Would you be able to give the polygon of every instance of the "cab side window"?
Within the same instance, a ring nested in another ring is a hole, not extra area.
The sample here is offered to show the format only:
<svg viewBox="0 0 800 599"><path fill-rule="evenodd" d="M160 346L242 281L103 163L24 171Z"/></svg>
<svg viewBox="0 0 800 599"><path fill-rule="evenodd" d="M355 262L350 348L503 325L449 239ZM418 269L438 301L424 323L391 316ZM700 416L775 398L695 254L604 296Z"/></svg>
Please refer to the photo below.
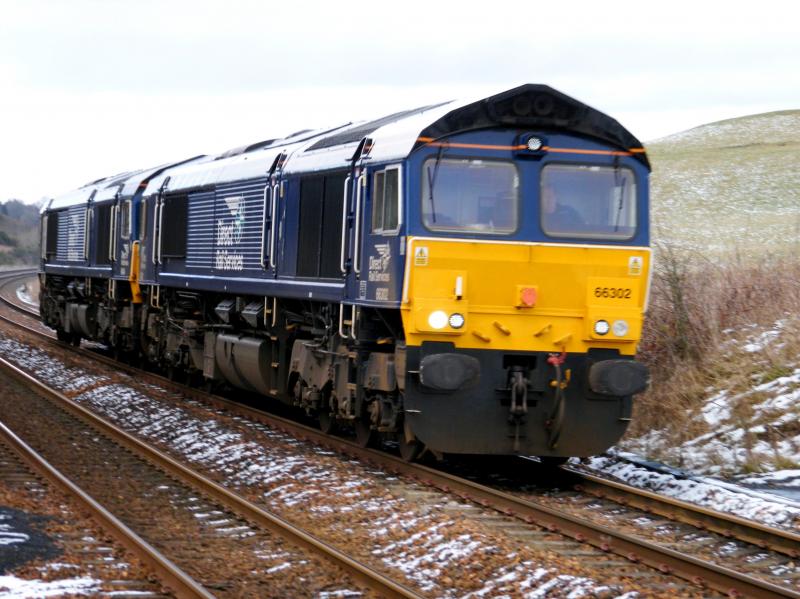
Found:
<svg viewBox="0 0 800 599"><path fill-rule="evenodd" d="M130 239L131 233L132 209L132 204L130 200L126 200L121 203L120 210L120 234L123 239Z"/></svg>
<svg viewBox="0 0 800 599"><path fill-rule="evenodd" d="M400 166L392 166L380 171L375 172L373 176L372 200L372 233L381 234L396 234L399 230L400 220L399 216L400 202Z"/></svg>

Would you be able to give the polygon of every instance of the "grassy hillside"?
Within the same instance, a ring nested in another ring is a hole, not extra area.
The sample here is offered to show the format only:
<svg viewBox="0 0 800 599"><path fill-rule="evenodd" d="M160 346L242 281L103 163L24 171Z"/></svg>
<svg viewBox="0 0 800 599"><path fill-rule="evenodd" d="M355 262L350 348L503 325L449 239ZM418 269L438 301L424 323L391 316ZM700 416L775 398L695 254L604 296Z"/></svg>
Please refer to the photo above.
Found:
<svg viewBox="0 0 800 599"><path fill-rule="evenodd" d="M647 147L653 167L652 182L653 220L654 241L667 243L673 247L715 253L734 250L744 254L772 251L797 253L800 248L800 109L747 116L708 124L649 143Z"/></svg>
<svg viewBox="0 0 800 599"><path fill-rule="evenodd" d="M10 265L14 264L27 265L36 263L38 254L39 209L35 206L25 204L17 200L10 200L0 204L0 265Z"/></svg>

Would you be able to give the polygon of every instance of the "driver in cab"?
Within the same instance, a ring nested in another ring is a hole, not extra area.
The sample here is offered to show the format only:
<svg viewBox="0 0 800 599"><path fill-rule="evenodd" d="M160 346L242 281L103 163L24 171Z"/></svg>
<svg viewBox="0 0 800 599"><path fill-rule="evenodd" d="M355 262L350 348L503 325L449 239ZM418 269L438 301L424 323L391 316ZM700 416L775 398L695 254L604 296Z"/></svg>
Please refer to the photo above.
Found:
<svg viewBox="0 0 800 599"><path fill-rule="evenodd" d="M579 212L572 207L560 201L556 192L552 185L545 185L542 189L542 223L544 231L549 234L560 233L567 233L579 230L585 225L584 221Z"/></svg>

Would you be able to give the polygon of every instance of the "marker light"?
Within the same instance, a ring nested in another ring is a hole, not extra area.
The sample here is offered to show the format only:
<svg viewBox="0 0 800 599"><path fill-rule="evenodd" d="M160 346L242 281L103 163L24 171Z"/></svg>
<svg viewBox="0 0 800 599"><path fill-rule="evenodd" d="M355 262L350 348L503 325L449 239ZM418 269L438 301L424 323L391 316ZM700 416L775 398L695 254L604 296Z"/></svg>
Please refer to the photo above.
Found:
<svg viewBox="0 0 800 599"><path fill-rule="evenodd" d="M454 313L450 315L448 322L451 328L458 329L462 328L465 323L465 319L463 315L459 313Z"/></svg>
<svg viewBox="0 0 800 599"><path fill-rule="evenodd" d="M437 330L442 329L447 326L448 322L448 317L447 313L441 310L438 310L431 313L428 318L428 323L430 327Z"/></svg>
<svg viewBox="0 0 800 599"><path fill-rule="evenodd" d="M605 335L609 332L610 328L608 322L604 320L598 320L594 326L594 332L599 335Z"/></svg>
<svg viewBox="0 0 800 599"><path fill-rule="evenodd" d="M625 336L629 332L629 327L628 323L624 320L618 320L613 323L612 330L614 334L619 337Z"/></svg>
<svg viewBox="0 0 800 599"><path fill-rule="evenodd" d="M520 302L523 306L528 307L533 307L537 300L537 292L536 288L530 287L526 287L521 290L520 297Z"/></svg>
<svg viewBox="0 0 800 599"><path fill-rule="evenodd" d="M527 149L530 151L537 151L541 149L543 145L542 140L539 138L534 136L527 139Z"/></svg>

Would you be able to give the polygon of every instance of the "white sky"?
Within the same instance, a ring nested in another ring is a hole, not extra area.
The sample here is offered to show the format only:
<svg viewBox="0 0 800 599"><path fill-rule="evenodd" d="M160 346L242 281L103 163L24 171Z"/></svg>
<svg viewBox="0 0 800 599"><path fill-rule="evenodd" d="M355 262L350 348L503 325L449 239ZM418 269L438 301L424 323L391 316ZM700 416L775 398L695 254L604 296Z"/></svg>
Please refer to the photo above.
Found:
<svg viewBox="0 0 800 599"><path fill-rule="evenodd" d="M443 100L498 92L523 83L545 83L612 115L644 142L711 121L766 111L800 108L800 2L769 0L754 2L553 0L346 2L231 0L224 2L149 0L0 0L0 200L16 197L32 203L113 173L226 149L304 129L366 119Z"/></svg>

